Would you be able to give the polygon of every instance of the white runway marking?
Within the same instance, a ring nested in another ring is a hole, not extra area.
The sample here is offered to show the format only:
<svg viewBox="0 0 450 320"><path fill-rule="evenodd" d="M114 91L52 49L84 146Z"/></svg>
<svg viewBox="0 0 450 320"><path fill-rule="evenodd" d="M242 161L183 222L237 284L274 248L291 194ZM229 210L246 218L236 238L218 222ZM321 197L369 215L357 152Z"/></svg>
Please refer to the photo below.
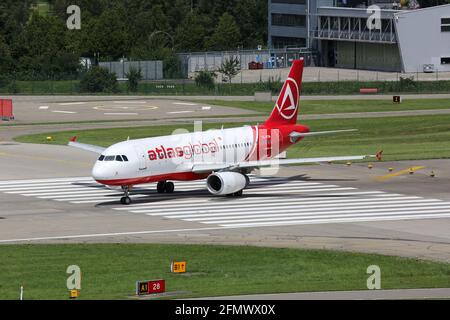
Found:
<svg viewBox="0 0 450 320"><path fill-rule="evenodd" d="M49 106L39 106L40 111L41 110L45 110L49 109Z"/></svg>
<svg viewBox="0 0 450 320"><path fill-rule="evenodd" d="M178 102L173 102L174 105L178 105L191 106L195 106L198 104L194 103Z"/></svg>
<svg viewBox="0 0 450 320"><path fill-rule="evenodd" d="M110 209L125 213L145 215L168 219L175 219L203 224L215 228L239 228L281 226L308 224L361 222L418 219L450 218L450 201L378 191L365 191L355 188L313 181L293 180L273 177L269 178L251 176L251 185L244 191L244 196L239 198L227 197L213 197L205 189L205 181L177 182L174 194L158 194L155 190L155 183L138 186L132 191L133 204L126 206L119 205L119 200L122 195L120 191L108 189L88 177L44 179L0 181L0 192L12 195L19 195L41 199L91 206L102 203L102 208ZM153 233L158 231L146 231L143 233ZM87 237L87 235L82 235L77 237Z"/></svg>
<svg viewBox="0 0 450 320"><path fill-rule="evenodd" d="M146 101L140 101L142 100L136 101L133 100L129 101L115 101L112 103L119 104L145 104L148 102Z"/></svg>
<svg viewBox="0 0 450 320"><path fill-rule="evenodd" d="M71 114L75 114L78 112L70 111L65 111L57 110L53 110L50 112L57 113Z"/></svg>
<svg viewBox="0 0 450 320"><path fill-rule="evenodd" d="M188 113L195 112L193 111L190 110L186 111L178 111L166 112L169 114L175 114Z"/></svg>
<svg viewBox="0 0 450 320"><path fill-rule="evenodd" d="M104 113L104 115L138 115L138 113Z"/></svg>
<svg viewBox="0 0 450 320"><path fill-rule="evenodd" d="M83 105L87 103L84 102L71 102L67 103L59 103L60 106L64 106L75 105Z"/></svg>
<svg viewBox="0 0 450 320"><path fill-rule="evenodd" d="M209 106L204 106L203 105L202 110L209 110L212 108Z"/></svg>

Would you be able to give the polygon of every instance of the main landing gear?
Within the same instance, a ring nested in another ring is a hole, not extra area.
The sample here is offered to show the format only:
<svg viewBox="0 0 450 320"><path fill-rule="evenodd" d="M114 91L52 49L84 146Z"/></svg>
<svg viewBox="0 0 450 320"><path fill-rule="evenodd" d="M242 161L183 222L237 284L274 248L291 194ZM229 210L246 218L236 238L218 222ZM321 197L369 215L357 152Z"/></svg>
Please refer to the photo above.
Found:
<svg viewBox="0 0 450 320"><path fill-rule="evenodd" d="M174 189L174 183L172 182L163 181L159 181L157 184L157 192L160 193L165 193L163 192L169 193L173 193Z"/></svg>
<svg viewBox="0 0 450 320"><path fill-rule="evenodd" d="M129 197L129 193L130 189L129 186L122 186L122 190L124 191L124 198L123 196L120 200L121 204L127 205L131 204L131 198Z"/></svg>
<svg viewBox="0 0 450 320"><path fill-rule="evenodd" d="M225 195L228 197L241 197L243 194L243 188L242 190L229 194Z"/></svg>

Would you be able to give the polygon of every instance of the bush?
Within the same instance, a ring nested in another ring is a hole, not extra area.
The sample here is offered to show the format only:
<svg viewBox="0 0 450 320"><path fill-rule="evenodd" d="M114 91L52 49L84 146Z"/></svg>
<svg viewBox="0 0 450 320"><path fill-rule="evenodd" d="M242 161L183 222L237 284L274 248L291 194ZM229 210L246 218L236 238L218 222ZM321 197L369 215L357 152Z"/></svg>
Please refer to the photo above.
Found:
<svg viewBox="0 0 450 320"><path fill-rule="evenodd" d="M200 71L195 77L195 82L197 86L201 87L205 87L211 90L214 89L215 85L214 80L217 76L214 72L206 71Z"/></svg>
<svg viewBox="0 0 450 320"><path fill-rule="evenodd" d="M138 88L139 81L142 80L142 74L141 69L137 69L133 67L130 67L129 72L125 74L128 79L128 83L127 83L129 91L136 92Z"/></svg>
<svg viewBox="0 0 450 320"><path fill-rule="evenodd" d="M273 93L277 93L281 90L283 83L281 80L280 76L276 77L271 77L266 81L265 82L261 81L258 84L258 88L259 90L270 91Z"/></svg>
<svg viewBox="0 0 450 320"><path fill-rule="evenodd" d="M101 67L97 66L93 67L84 74L80 82L80 92L118 92L118 86L116 76L115 74L110 72L106 69Z"/></svg>

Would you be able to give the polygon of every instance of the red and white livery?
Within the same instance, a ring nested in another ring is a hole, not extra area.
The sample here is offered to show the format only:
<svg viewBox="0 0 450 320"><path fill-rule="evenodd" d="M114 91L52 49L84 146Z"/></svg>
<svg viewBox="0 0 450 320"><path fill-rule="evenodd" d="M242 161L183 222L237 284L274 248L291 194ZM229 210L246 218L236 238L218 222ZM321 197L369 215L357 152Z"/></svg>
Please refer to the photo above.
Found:
<svg viewBox="0 0 450 320"><path fill-rule="evenodd" d="M105 148L77 142L75 137L70 141L69 145L101 154L93 168L92 175L97 182L109 186L119 186L125 191L120 203L127 204L132 203L128 193L134 185L156 182L158 192L173 192L174 187L173 181L206 179L206 187L212 195L231 195L240 196L250 182L247 174L256 168L295 164L364 159L366 156L350 156L290 159L277 159L278 155L307 136L353 131L349 130L310 132L308 127L296 123L299 106L299 96L301 89L304 60L300 59L293 62L291 69L269 118L261 125L197 132L124 141Z"/></svg>

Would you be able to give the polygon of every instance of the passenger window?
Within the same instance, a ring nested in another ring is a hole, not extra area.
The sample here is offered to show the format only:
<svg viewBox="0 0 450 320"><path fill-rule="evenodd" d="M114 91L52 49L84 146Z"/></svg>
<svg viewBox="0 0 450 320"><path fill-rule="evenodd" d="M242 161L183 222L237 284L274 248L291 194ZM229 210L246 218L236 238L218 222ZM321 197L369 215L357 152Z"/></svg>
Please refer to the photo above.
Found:
<svg viewBox="0 0 450 320"><path fill-rule="evenodd" d="M128 158L124 155L122 155L122 157L124 161L128 161Z"/></svg>
<svg viewBox="0 0 450 320"><path fill-rule="evenodd" d="M103 161L103 160L105 157L106 156L102 155L98 158L98 161Z"/></svg>
<svg viewBox="0 0 450 320"><path fill-rule="evenodd" d="M116 161L118 161L122 162L123 161L121 156L119 155L116 156Z"/></svg>

